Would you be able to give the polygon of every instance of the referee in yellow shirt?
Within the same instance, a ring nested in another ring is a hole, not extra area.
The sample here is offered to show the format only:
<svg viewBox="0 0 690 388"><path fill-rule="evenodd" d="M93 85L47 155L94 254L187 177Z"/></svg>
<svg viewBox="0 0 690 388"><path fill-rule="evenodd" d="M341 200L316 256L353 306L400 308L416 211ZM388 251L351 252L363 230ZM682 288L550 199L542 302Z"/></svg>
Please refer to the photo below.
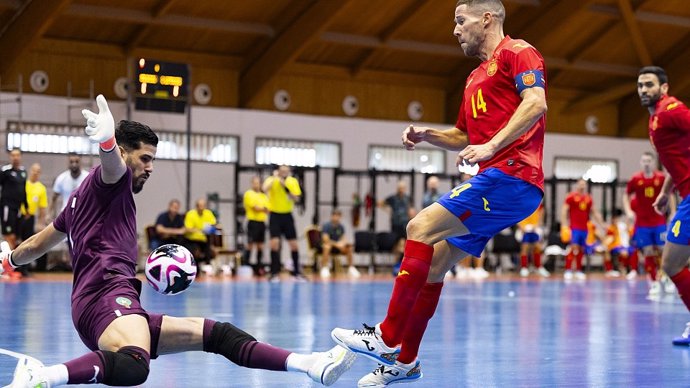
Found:
<svg viewBox="0 0 690 388"><path fill-rule="evenodd" d="M281 269L280 250L280 239L281 235L287 239L291 251L291 255L294 269L292 273L296 280L300 281L304 281L305 279L300 270L298 249L296 238L296 232L294 219L292 213L294 202L298 200L302 193L299 183L291 174L289 166L281 165L278 169L274 171L273 176L267 178L263 184L263 189L269 198L268 206L270 213L269 223L271 258L271 272L270 281L275 282L279 281L279 274Z"/></svg>
<svg viewBox="0 0 690 388"><path fill-rule="evenodd" d="M263 264L263 251L265 239L266 225L265 223L268 217L268 197L262 190L260 177L254 176L251 181L251 188L244 193L243 200L244 207L247 220L247 246L244 253L243 264L248 264L250 259L252 249L256 246L257 252L257 263L254 269L255 275L260 276L264 274L265 270Z"/></svg>
<svg viewBox="0 0 690 388"><path fill-rule="evenodd" d="M42 229L46 227L46 217L48 204L46 187L39 180L41 172L41 167L37 162L29 168L29 175L25 185L28 207L28 209L22 205L21 212L23 216L19 223L19 236L24 242L34 234L36 230ZM37 263L37 268L41 270L46 269L46 261L44 256ZM22 272L25 276L28 266L22 266Z"/></svg>

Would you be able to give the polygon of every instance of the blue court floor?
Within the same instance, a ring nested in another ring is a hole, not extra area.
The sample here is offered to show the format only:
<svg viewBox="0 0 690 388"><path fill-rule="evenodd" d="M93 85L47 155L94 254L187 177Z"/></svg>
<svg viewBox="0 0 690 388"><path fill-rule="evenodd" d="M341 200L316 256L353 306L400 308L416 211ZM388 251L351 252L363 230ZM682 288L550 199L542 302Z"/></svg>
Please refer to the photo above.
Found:
<svg viewBox="0 0 690 388"><path fill-rule="evenodd" d="M591 277L588 281L565 284L560 278L527 280L506 277L482 282L446 282L437 313L430 323L420 354L424 379L412 386L448 387L690 387L690 349L671 346L671 338L681 333L690 316L677 297L670 296L657 301L646 300L647 285L644 279L632 282ZM187 293L173 297L158 296L146 285L142 300L148 310L180 316L202 316L229 321L264 341L298 352L323 350L333 346L329 333L333 327L360 327L363 322L373 324L384 316L392 285L391 277L368 280L296 283L287 280L277 284L260 281L202 281L195 283ZM70 280L64 277L17 283L0 283L0 348L29 354L49 364L65 361L86 352L72 326L69 309ZM318 386L302 374L260 371L239 368L219 356L197 353L163 356L153 362L146 387L311 387ZM373 362L360 357L351 370L333 386L353 388L360 377L375 367ZM10 381L15 362L9 356L0 356L0 387Z"/></svg>

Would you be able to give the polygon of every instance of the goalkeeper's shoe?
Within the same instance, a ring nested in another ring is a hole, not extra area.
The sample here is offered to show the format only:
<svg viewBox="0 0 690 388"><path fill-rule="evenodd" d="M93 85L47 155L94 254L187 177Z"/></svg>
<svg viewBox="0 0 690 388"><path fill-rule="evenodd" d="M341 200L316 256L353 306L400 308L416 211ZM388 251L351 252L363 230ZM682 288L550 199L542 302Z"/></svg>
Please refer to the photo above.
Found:
<svg viewBox="0 0 690 388"><path fill-rule="evenodd" d="M50 386L43 374L44 365L39 361L31 357L23 356L19 360L15 369L12 382L4 388L50 388Z"/></svg>
<svg viewBox="0 0 690 388"><path fill-rule="evenodd" d="M385 344L381 336L380 324L371 327L364 324L364 330L356 330L337 328L333 329L331 333L332 339L340 345L349 349L354 352L368 357L377 362L388 365L394 364L400 351L398 347L390 347Z"/></svg>
<svg viewBox="0 0 690 388"><path fill-rule="evenodd" d="M317 353L318 358L314 365L309 369L308 374L311 379L326 386L329 386L336 382L341 375L350 369L356 358L356 354L341 346L337 345L328 351Z"/></svg>

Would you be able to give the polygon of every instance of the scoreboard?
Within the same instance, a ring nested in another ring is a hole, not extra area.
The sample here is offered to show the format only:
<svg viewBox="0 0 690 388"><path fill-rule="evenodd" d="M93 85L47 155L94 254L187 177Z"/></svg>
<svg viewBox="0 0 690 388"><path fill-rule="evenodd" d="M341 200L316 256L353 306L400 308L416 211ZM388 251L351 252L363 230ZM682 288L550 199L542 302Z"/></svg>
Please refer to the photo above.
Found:
<svg viewBox="0 0 690 388"><path fill-rule="evenodd" d="M135 65L135 109L140 110L167 112L184 113L188 100L189 78L189 69L187 64L176 63L140 58Z"/></svg>

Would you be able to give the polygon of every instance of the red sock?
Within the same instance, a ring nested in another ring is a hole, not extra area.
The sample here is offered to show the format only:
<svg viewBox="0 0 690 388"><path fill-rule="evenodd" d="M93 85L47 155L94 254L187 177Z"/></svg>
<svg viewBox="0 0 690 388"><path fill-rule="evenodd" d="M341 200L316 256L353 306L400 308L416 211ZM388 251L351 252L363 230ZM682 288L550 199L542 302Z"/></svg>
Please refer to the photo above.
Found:
<svg viewBox="0 0 690 388"><path fill-rule="evenodd" d="M571 270L573 259L573 255L572 251L566 255L566 259L565 270Z"/></svg>
<svg viewBox="0 0 690 388"><path fill-rule="evenodd" d="M540 268L541 266L541 254L539 251L535 251L533 254L534 265L536 268Z"/></svg>
<svg viewBox="0 0 690 388"><path fill-rule="evenodd" d="M522 255L520 256L521 264L521 268L527 268L528 264L528 259L527 255Z"/></svg>
<svg viewBox="0 0 690 388"><path fill-rule="evenodd" d="M619 264L619 268L622 268L620 267L627 269L629 268L629 262L628 264L629 259L628 257L621 255L618 256Z"/></svg>
<svg viewBox="0 0 690 388"><path fill-rule="evenodd" d="M679 273L675 275L670 277L677 289L680 297L690 312L690 272L687 268L683 268Z"/></svg>
<svg viewBox="0 0 690 388"><path fill-rule="evenodd" d="M638 272L639 259L638 255L637 250L633 250L633 251L629 258L628 259L628 264L631 271L635 271Z"/></svg>
<svg viewBox="0 0 690 388"><path fill-rule="evenodd" d="M656 281L657 279L657 274L656 257L654 256L646 256L645 259L645 271L649 274L652 281Z"/></svg>
<svg viewBox="0 0 690 388"><path fill-rule="evenodd" d="M578 271L582 271L583 267L583 256L584 254L582 250L580 250L576 256L576 267Z"/></svg>
<svg viewBox="0 0 690 388"><path fill-rule="evenodd" d="M420 344L428 323L434 314L439 300L443 285L442 281L441 283L426 283L420 292L407 323L402 341L401 351L397 360L403 363L408 364L414 361L417 357Z"/></svg>
<svg viewBox="0 0 690 388"><path fill-rule="evenodd" d="M604 267L605 271L612 271L613 267L612 262L610 261L604 261Z"/></svg>
<svg viewBox="0 0 690 388"><path fill-rule="evenodd" d="M391 347L397 346L401 342L405 326L419 294L427 279L433 254L433 247L420 242L408 239L405 244L404 258L395 282L386 317L380 326L384 343Z"/></svg>

